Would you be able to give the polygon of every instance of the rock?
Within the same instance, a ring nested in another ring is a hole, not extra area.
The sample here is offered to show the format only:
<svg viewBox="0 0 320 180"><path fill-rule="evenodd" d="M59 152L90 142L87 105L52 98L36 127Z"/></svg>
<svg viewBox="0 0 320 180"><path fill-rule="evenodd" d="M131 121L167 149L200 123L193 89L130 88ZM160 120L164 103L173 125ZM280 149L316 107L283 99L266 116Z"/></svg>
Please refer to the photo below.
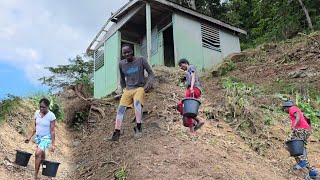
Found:
<svg viewBox="0 0 320 180"><path fill-rule="evenodd" d="M311 142L319 142L319 140L316 136L312 135L311 134L310 141Z"/></svg>
<svg viewBox="0 0 320 180"><path fill-rule="evenodd" d="M217 128L225 129L223 128L225 128L223 124L219 123L217 124Z"/></svg>
<svg viewBox="0 0 320 180"><path fill-rule="evenodd" d="M271 50L272 50L276 49L277 45L277 44L272 43L268 43L268 44L261 45L260 48L261 50L269 52Z"/></svg>
<svg viewBox="0 0 320 180"><path fill-rule="evenodd" d="M229 55L228 54L227 59L230 59L231 61L236 63L237 62L241 62L245 59L246 55L243 53L233 53Z"/></svg>
<svg viewBox="0 0 320 180"><path fill-rule="evenodd" d="M213 70L212 72L212 76L215 77L219 77L220 75L218 70Z"/></svg>
<svg viewBox="0 0 320 180"><path fill-rule="evenodd" d="M296 70L298 71L293 71L288 74L289 77L292 78L302 78L307 77L307 74L301 70Z"/></svg>
<svg viewBox="0 0 320 180"><path fill-rule="evenodd" d="M76 147L80 145L80 141L75 141L71 144L75 147Z"/></svg>
<svg viewBox="0 0 320 180"><path fill-rule="evenodd" d="M229 126L224 129L228 132L233 132L233 129Z"/></svg>
<svg viewBox="0 0 320 180"><path fill-rule="evenodd" d="M306 66L303 66L298 69L302 70L306 70L310 67Z"/></svg>

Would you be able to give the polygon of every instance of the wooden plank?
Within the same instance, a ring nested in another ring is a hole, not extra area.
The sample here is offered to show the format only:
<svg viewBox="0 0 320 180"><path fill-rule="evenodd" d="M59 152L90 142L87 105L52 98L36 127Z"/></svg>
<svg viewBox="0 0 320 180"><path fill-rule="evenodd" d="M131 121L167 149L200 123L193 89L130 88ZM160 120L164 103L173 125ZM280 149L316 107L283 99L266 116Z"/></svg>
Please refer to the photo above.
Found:
<svg viewBox="0 0 320 180"><path fill-rule="evenodd" d="M132 0L130 1L126 4L113 15L112 18L118 17L122 15L130 8L138 2L142 0Z"/></svg>
<svg viewBox="0 0 320 180"><path fill-rule="evenodd" d="M203 47L206 48L217 51L221 52L221 49L216 47L205 44L203 44Z"/></svg>
<svg viewBox="0 0 320 180"><path fill-rule="evenodd" d="M89 52L94 50L92 49L91 48L95 41L96 42L98 38L101 34L103 32L107 33L109 31L105 30L106 27L113 18L117 16L121 13L122 13L133 5L140 0L135 0L130 2L130 1L123 6L115 13L109 18L100 30L95 37L88 47L86 51L87 54L89 54L91 53ZM98 43L100 42L99 40Z"/></svg>
<svg viewBox="0 0 320 180"><path fill-rule="evenodd" d="M201 27L202 30L209 31L214 33L218 33L221 31L218 29L214 28L210 28L202 26Z"/></svg>
<svg viewBox="0 0 320 180"><path fill-rule="evenodd" d="M220 42L220 39L218 38L212 37L214 36L209 36L205 34L202 35L203 38L215 40L215 41Z"/></svg>
<svg viewBox="0 0 320 180"><path fill-rule="evenodd" d="M218 30L206 28L201 28L202 31L206 31L214 33L219 33L221 31Z"/></svg>
<svg viewBox="0 0 320 180"><path fill-rule="evenodd" d="M94 50L95 50L101 47L104 43L107 40L116 32L127 22L141 9L146 5L143 4L130 10L126 16L119 20L119 22L110 27L110 28L106 34L95 47Z"/></svg>
<svg viewBox="0 0 320 180"><path fill-rule="evenodd" d="M151 27L151 7L149 2L147 2L146 5L146 25L147 41L147 59L149 63L151 60L151 54L152 42L151 37L152 39L151 34L152 34Z"/></svg>

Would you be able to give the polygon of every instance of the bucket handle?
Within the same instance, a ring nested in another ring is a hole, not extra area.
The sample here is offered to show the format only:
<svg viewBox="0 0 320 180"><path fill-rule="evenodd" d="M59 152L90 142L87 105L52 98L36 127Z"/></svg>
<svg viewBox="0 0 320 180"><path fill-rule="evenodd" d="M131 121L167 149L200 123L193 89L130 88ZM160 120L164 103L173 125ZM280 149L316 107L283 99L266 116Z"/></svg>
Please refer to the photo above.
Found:
<svg viewBox="0 0 320 180"><path fill-rule="evenodd" d="M54 152L51 152L53 160L54 161L58 162L57 156L58 156L57 150L58 151L56 148Z"/></svg>

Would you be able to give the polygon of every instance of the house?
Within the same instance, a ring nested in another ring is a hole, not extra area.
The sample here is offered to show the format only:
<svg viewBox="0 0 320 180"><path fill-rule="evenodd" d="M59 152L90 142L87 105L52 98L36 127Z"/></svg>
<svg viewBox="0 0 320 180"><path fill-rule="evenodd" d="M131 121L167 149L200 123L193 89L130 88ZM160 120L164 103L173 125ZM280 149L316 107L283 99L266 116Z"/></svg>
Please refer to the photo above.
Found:
<svg viewBox="0 0 320 180"><path fill-rule="evenodd" d="M232 53L240 52L239 33L247 34L243 30L174 3L164 0L131 0L109 18L87 49L87 54L93 55L94 59L94 96L97 98L104 97L117 89L119 80L118 63L121 58L121 46L124 44L129 44L133 47L135 56L143 56L148 60L151 65L159 64L171 67L176 66L180 58L187 58L199 70L209 68L213 65L221 62L223 58ZM107 29L109 23L113 23L110 28Z"/></svg>

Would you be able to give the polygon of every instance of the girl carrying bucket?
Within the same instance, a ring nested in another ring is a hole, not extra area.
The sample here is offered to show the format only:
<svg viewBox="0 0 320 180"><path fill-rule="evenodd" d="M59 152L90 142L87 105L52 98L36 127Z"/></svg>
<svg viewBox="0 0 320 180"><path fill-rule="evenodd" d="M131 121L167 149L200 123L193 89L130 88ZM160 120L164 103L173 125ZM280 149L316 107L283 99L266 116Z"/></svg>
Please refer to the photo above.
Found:
<svg viewBox="0 0 320 180"><path fill-rule="evenodd" d="M186 76L187 90L185 96L185 98L190 98L190 97L194 98L199 99L201 95L200 84L199 78L195 68L194 66L190 64L188 60L184 59L180 59L178 63L179 67L184 71L186 71ZM205 119L198 116L193 119L188 117L183 117L184 125L188 127L189 127L191 134L194 135L196 134L195 131L201 128L204 124L204 120ZM183 105L182 101L180 101L177 106L177 110L179 111L182 116L183 114Z"/></svg>
<svg viewBox="0 0 320 180"><path fill-rule="evenodd" d="M291 121L291 125L292 131L291 135L289 136L287 140L300 139L302 139L306 145L311 134L312 129L311 128L310 123L301 110L290 101L286 101L282 106L284 112L288 113ZM293 170L298 170L304 168L308 168L309 172L308 176L312 179L316 179L319 173L315 170L313 168L309 163L307 159L307 150L305 146L304 149L303 155L295 157L295 159L297 163L293 168Z"/></svg>
<svg viewBox="0 0 320 180"><path fill-rule="evenodd" d="M35 121L35 125L33 129L33 131L29 138L25 140L25 143L29 143L34 134L36 134L35 140L37 147L36 151L35 152L35 170L34 179L38 179L39 166L40 168L41 161L45 159L45 150L51 146L51 151L54 152L55 150L55 122L56 118L54 114L54 113L49 110L50 101L48 99L44 98L39 101L39 106L40 110L37 110L34 115Z"/></svg>

